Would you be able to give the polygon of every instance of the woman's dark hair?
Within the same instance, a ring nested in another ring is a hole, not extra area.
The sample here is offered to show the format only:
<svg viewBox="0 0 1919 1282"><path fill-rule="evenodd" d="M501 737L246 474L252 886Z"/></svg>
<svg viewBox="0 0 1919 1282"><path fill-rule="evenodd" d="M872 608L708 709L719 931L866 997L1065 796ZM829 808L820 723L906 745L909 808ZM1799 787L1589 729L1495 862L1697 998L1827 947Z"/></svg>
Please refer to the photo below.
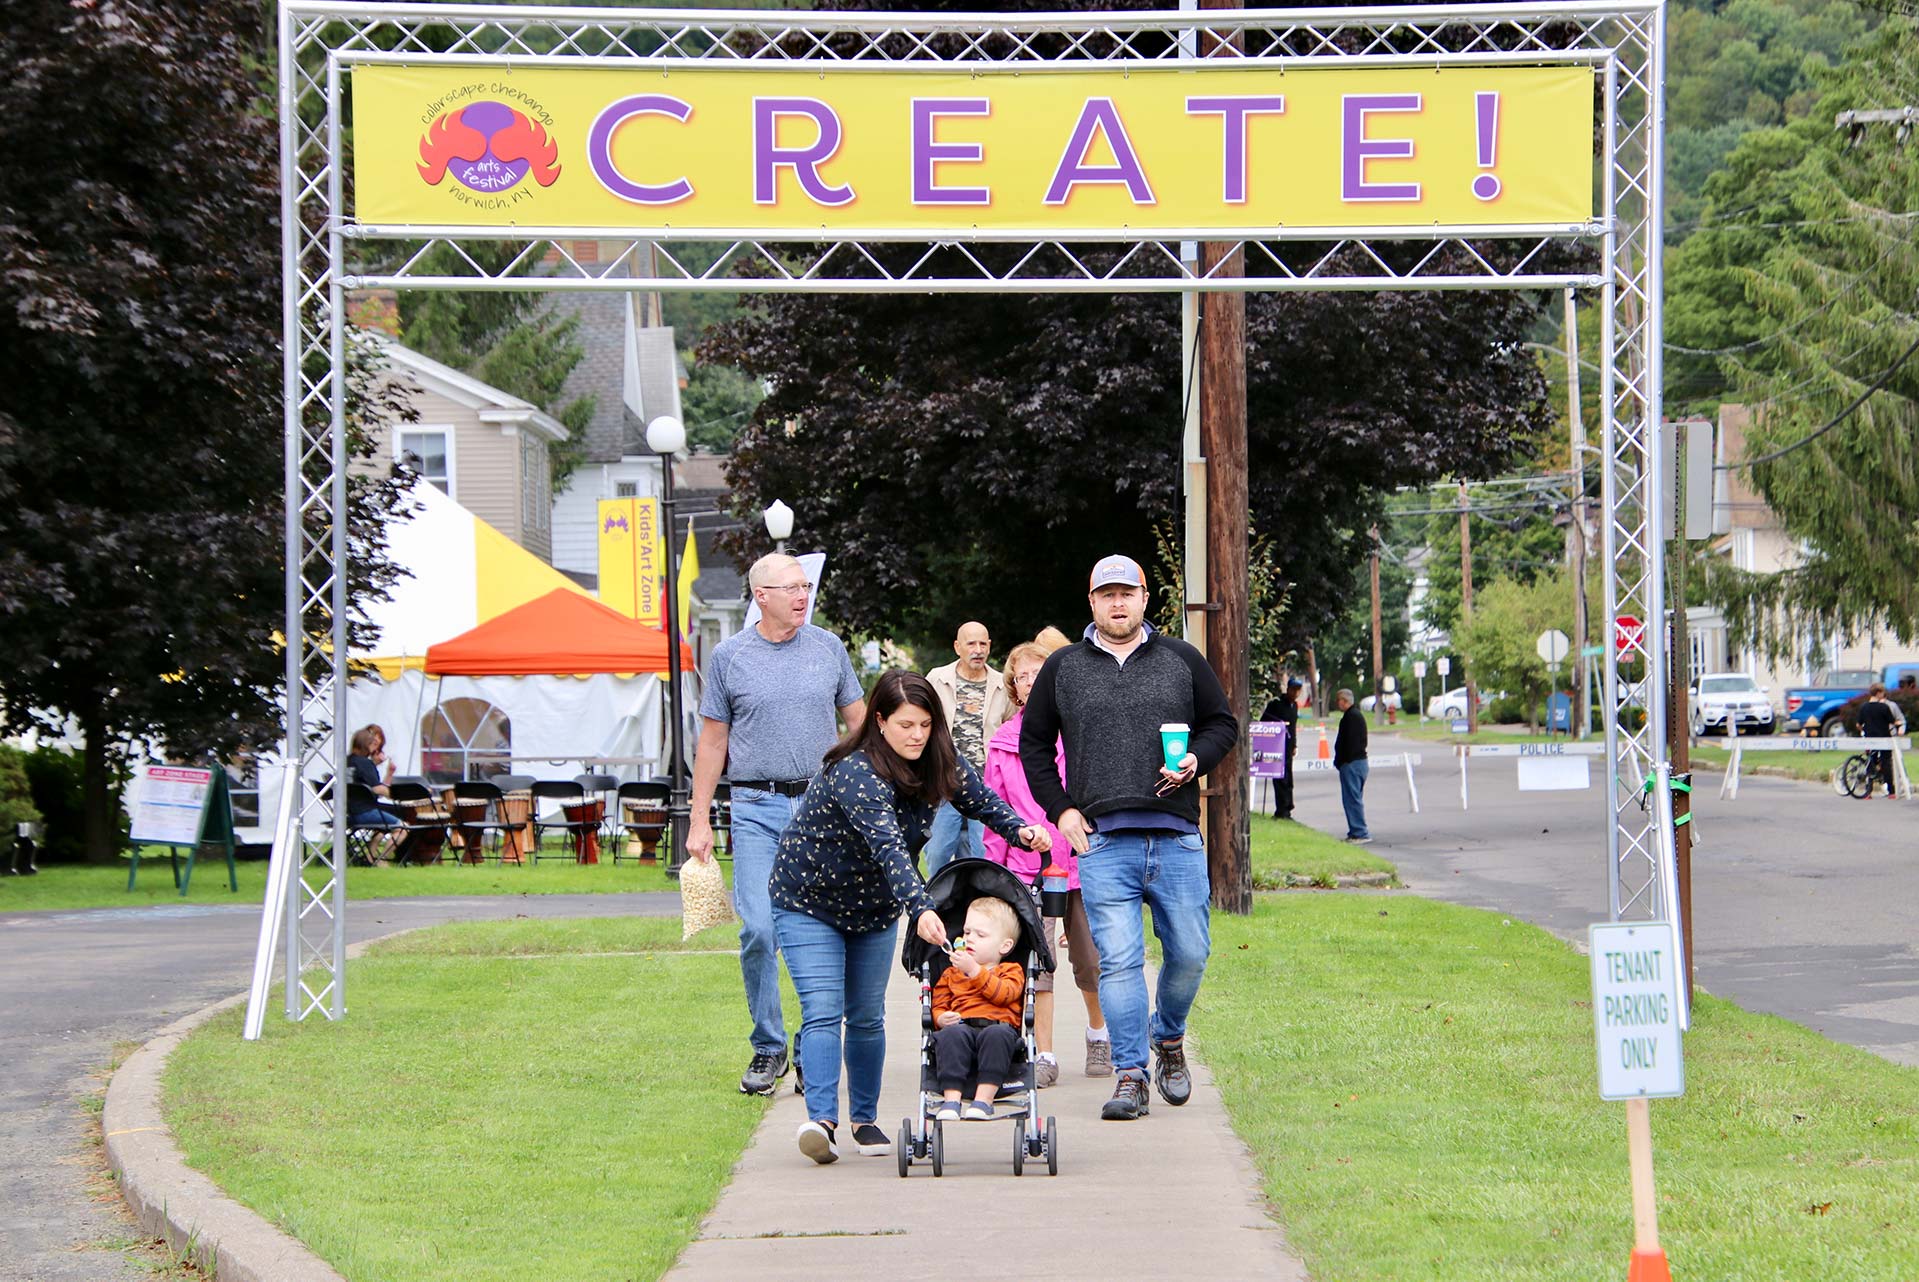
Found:
<svg viewBox="0 0 1919 1282"><path fill-rule="evenodd" d="M936 806L950 800L957 791L959 779L957 752L938 695L929 682L917 673L896 669L882 673L870 694L865 718L824 755L823 767L830 767L855 751L864 750L876 774L907 799ZM880 720L891 717L907 703L930 713L932 729L924 750L917 761L908 761L894 752L881 733Z"/></svg>

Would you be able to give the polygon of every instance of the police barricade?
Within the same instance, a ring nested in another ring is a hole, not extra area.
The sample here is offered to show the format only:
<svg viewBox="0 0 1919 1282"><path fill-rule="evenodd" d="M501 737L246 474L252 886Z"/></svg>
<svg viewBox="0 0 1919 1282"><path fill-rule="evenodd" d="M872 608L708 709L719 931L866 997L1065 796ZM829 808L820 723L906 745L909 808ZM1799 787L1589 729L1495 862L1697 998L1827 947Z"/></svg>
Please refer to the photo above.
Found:
<svg viewBox="0 0 1919 1282"><path fill-rule="evenodd" d="M1410 811L1416 814L1421 812L1414 774L1414 767L1423 763L1423 755L1418 753L1370 755L1367 759L1370 767L1377 770L1403 769L1408 789ZM1336 769L1331 759L1307 758L1293 762L1293 769L1300 775L1317 773L1336 774ZM1255 787L1261 781L1255 777Z"/></svg>
<svg viewBox="0 0 1919 1282"><path fill-rule="evenodd" d="M1458 744L1453 747L1460 761L1460 794L1463 810L1470 810L1467 764L1469 758L1516 758L1517 783L1520 791L1582 790L1591 787L1590 758L1607 754L1604 742L1565 742L1560 743Z"/></svg>
<svg viewBox="0 0 1919 1282"><path fill-rule="evenodd" d="M1730 755L1719 796L1723 799L1736 799L1744 752L1842 752L1848 755L1873 751L1890 751L1892 755L1892 782L1899 797L1911 799L1912 786L1904 764L1903 753L1911 747L1911 737L1822 737L1790 738L1770 736L1739 736L1736 731L1727 738ZM1844 793L1836 767L1831 775L1835 791Z"/></svg>

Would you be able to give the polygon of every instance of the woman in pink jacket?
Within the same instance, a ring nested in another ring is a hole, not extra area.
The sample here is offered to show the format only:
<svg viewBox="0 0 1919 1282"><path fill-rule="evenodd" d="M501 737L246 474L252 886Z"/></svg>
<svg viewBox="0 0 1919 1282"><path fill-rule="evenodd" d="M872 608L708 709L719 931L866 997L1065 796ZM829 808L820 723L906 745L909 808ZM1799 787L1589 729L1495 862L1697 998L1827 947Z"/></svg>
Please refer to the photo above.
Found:
<svg viewBox="0 0 1919 1282"><path fill-rule="evenodd" d="M1058 862L1068 874L1069 904L1063 930L1074 979L1087 1008L1086 1075L1096 1077L1112 1074L1111 1045L1098 998L1099 962L1081 898L1077 856L1050 823L1030 791L1019 756L1019 740L1026 696L1051 649L1035 643L1024 643L1012 649L1004 666L1004 681L1017 712L996 731L987 748L984 782L1027 822L1044 826L1054 839L1051 855L1040 855L1008 844L989 830L985 835L985 857L1005 866L1036 888L1040 873L1049 859ZM1037 1049L1036 1080L1042 1088L1056 1083L1059 1065L1053 1050L1054 976L1042 973L1036 981L1034 1036ZM1060 938L1059 919L1048 919L1047 927L1053 940ZM1059 768L1064 781L1064 747L1058 750Z"/></svg>

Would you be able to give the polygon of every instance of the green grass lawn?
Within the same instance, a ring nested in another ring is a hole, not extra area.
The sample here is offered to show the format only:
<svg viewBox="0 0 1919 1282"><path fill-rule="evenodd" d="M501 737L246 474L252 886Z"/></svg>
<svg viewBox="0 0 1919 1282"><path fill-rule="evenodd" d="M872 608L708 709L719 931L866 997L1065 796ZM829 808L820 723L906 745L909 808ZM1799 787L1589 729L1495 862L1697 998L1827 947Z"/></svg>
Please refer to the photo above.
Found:
<svg viewBox="0 0 1919 1282"><path fill-rule="evenodd" d="M261 1042L242 1043L238 1008L189 1037L167 1064L163 1107L188 1161L245 1203L298 1237L349 1278L383 1282L657 1278L692 1238L763 1113L765 1102L730 1088L744 1061L746 1018L736 957L704 952L733 946L733 927L717 928L681 946L679 919L480 923L424 930L381 945L348 965L352 1017L339 1023L268 1020Z"/></svg>
<svg viewBox="0 0 1919 1282"><path fill-rule="evenodd" d="M1236 1129L1252 1150L1276 1215L1316 1282L1435 1279L1451 1282L1586 1282L1624 1277L1632 1239L1624 1105L1598 1100L1587 961L1552 935L1496 914L1392 894L1259 895L1252 918L1213 917L1214 956L1193 1019L1198 1049L1221 1083ZM1882 1282L1919 1278L1919 1072L1825 1040L1803 1027L1702 996L1685 1047L1687 1096L1652 1105L1662 1241L1677 1278L1733 1282Z"/></svg>
<svg viewBox="0 0 1919 1282"><path fill-rule="evenodd" d="M1381 873L1396 877L1396 866L1363 847L1349 844L1292 820L1282 820L1255 814L1251 821L1251 859L1255 886L1262 889L1278 889L1303 881L1310 884L1331 886L1341 874Z"/></svg>
<svg viewBox="0 0 1919 1282"><path fill-rule="evenodd" d="M36 876L0 878L0 912L135 906L185 902L199 904L260 903L264 897L267 863L263 860L238 863L239 891L230 890L223 858L203 859L195 869L184 902L174 887L166 857L142 857L133 891L127 891L127 864L47 867ZM655 866L615 865L608 861L586 867L562 861L520 866L442 864L419 867L352 867L347 872L348 895L352 899L393 897L677 891L678 885Z"/></svg>

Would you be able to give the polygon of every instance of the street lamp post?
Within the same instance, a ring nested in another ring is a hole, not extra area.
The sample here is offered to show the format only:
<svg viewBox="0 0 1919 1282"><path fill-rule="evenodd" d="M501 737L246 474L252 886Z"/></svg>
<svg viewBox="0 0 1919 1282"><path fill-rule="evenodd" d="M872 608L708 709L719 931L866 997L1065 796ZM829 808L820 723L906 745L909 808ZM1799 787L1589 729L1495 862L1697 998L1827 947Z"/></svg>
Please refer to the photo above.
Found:
<svg viewBox="0 0 1919 1282"><path fill-rule="evenodd" d="M660 456L662 471L662 507L664 512L666 585L664 608L669 657L670 756L669 761L670 796L669 809L670 840L667 864L668 875L676 875L685 858L689 816L688 782L684 762L680 622L677 618L677 549L672 458L685 445L686 435L683 424L671 415L654 418L645 431L648 448Z"/></svg>
<svg viewBox="0 0 1919 1282"><path fill-rule="evenodd" d="M784 553L786 540L791 534L794 522L794 511L782 501L776 499L763 513L765 526L770 537L775 541L776 551Z"/></svg>

